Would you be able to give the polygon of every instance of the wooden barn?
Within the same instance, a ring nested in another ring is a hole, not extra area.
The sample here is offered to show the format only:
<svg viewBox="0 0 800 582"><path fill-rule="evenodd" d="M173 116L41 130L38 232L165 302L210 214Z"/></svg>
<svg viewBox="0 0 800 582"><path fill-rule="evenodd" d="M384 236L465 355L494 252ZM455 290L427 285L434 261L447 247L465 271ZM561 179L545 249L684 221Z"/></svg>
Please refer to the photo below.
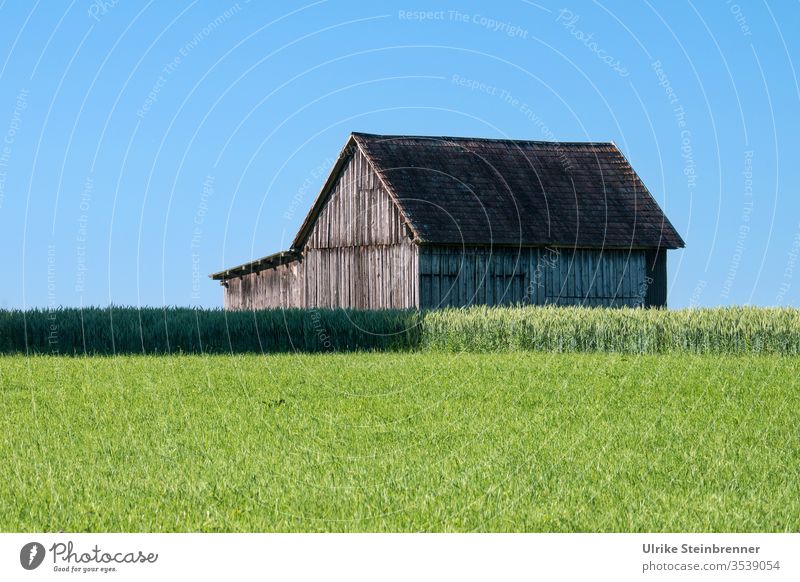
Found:
<svg viewBox="0 0 800 582"><path fill-rule="evenodd" d="M535 304L557 304L603 306L665 306L667 301L667 251L685 244L627 160L613 143L568 143L446 137L393 136L352 133L289 249L210 275L224 286L224 308L233 310L285 307L410 308L427 309L447 306Z"/></svg>

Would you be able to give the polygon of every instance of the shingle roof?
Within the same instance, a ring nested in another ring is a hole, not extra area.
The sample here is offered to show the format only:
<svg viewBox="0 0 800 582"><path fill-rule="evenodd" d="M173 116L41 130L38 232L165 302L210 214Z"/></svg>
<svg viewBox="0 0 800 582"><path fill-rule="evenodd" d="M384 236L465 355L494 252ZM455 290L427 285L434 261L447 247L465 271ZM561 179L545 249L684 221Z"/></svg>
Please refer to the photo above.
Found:
<svg viewBox="0 0 800 582"><path fill-rule="evenodd" d="M613 143L548 142L449 137L395 136L354 133L351 137L368 158L400 208L420 242L445 244L562 245L589 247L647 247L680 248L684 242L626 159Z"/></svg>

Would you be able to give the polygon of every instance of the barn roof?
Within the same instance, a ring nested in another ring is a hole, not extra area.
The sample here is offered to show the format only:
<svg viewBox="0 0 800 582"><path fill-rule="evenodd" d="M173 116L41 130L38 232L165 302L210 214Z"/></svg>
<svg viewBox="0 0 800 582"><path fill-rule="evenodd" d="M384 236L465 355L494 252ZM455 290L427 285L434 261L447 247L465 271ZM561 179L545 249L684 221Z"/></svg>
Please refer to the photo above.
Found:
<svg viewBox="0 0 800 582"><path fill-rule="evenodd" d="M398 207L417 241L424 244L530 246L544 245L599 248L681 248L684 242L627 160L613 142L551 142L458 137L433 137L352 133L327 180L295 238L290 251L280 261L294 260L302 249L335 184L339 173L357 148L363 153ZM274 265L273 256L210 275L219 280Z"/></svg>
<svg viewBox="0 0 800 582"><path fill-rule="evenodd" d="M403 213L420 242L445 244L560 245L587 247L648 247L677 248L685 246L683 241L627 160L614 143L528 141L449 137L395 136L354 133L352 138L369 160Z"/></svg>

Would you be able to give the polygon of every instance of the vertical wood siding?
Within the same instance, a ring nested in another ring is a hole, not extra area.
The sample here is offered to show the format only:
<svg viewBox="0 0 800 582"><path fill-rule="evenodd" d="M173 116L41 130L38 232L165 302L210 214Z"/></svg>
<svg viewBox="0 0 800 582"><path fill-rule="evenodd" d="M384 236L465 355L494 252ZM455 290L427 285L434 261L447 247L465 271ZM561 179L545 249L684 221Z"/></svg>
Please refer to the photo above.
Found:
<svg viewBox="0 0 800 582"><path fill-rule="evenodd" d="M367 246L401 244L410 240L410 232L407 228L400 212L383 187L360 150L356 150L349 161L343 168L326 204L320 213L306 243L306 249Z"/></svg>
<svg viewBox="0 0 800 582"><path fill-rule="evenodd" d="M248 310L272 307L305 307L305 287L304 264L298 260L288 264L233 278L228 280L224 295L224 308L230 310Z"/></svg>
<svg viewBox="0 0 800 582"><path fill-rule="evenodd" d="M305 257L306 291L307 307L347 307L367 309L417 308L417 246L410 243L405 244L334 248L330 249L310 249Z"/></svg>
<svg viewBox="0 0 800 582"><path fill-rule="evenodd" d="M637 250L630 251L556 248L532 248L510 249L422 247L419 256L420 280L420 307L428 308L482 304L488 305L541 304L601 306L645 306L648 289L646 284L645 251Z"/></svg>
<svg viewBox="0 0 800 582"><path fill-rule="evenodd" d="M646 263L646 277L647 291L645 301L646 306L651 307L666 307L667 303L667 252L665 249L647 251L645 259Z"/></svg>
<svg viewBox="0 0 800 582"><path fill-rule="evenodd" d="M413 308L418 307L418 246L411 242L411 235L400 213L361 152L357 150L343 168L327 202L319 214L303 250L302 260L229 280L225 295L225 309L252 309L276 307L343 307L368 309Z"/></svg>

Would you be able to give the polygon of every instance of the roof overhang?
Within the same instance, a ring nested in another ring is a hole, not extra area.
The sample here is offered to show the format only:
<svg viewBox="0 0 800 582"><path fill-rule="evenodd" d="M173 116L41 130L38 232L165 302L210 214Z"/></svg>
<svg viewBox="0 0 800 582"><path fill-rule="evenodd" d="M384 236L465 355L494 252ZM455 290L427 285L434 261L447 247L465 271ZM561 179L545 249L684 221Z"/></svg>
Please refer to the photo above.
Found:
<svg viewBox="0 0 800 582"><path fill-rule="evenodd" d="M472 248L507 250L511 249L550 248L582 250L616 251L653 250L675 250L683 247L663 245L641 245L637 244L619 245L600 245L546 241L521 243L515 242L494 242L446 243L418 241L419 246L428 248L432 247L454 249L460 248L465 249L474 249Z"/></svg>
<svg viewBox="0 0 800 582"><path fill-rule="evenodd" d="M295 250L288 250L272 254L244 264L240 265L209 275L211 279L223 281L229 279L253 273L287 264L301 259L302 256L300 252Z"/></svg>

